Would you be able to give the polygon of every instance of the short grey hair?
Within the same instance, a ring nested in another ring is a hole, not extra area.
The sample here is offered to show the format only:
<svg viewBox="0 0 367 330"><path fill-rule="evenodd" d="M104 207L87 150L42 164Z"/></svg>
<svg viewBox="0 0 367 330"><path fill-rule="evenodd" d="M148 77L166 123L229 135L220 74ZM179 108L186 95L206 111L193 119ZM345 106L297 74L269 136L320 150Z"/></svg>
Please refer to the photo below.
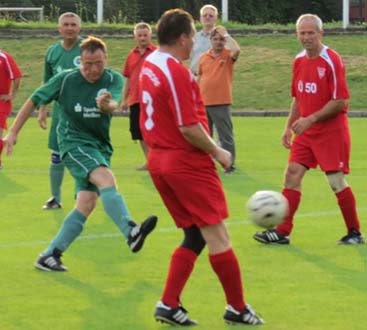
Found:
<svg viewBox="0 0 367 330"><path fill-rule="evenodd" d="M213 10L216 17L218 16L218 10L215 6L208 4L206 5L204 5L200 10L200 15L202 16L205 9L209 9Z"/></svg>
<svg viewBox="0 0 367 330"><path fill-rule="evenodd" d="M313 20L315 22L316 26L319 31L323 31L323 23L319 16L318 16L314 14L303 14L297 19L296 24L296 30L298 31L301 21L305 20L305 19L309 20Z"/></svg>
<svg viewBox="0 0 367 330"><path fill-rule="evenodd" d="M148 23L142 22L137 23L134 27L134 36L137 32L137 30L142 29L146 29L150 32L148 33L152 33L152 29L150 25Z"/></svg>
<svg viewBox="0 0 367 330"><path fill-rule="evenodd" d="M77 19L79 27L80 25L81 27L81 18L76 14L72 12L66 12L60 15L58 20L58 24L61 25L64 18L68 17L72 17Z"/></svg>

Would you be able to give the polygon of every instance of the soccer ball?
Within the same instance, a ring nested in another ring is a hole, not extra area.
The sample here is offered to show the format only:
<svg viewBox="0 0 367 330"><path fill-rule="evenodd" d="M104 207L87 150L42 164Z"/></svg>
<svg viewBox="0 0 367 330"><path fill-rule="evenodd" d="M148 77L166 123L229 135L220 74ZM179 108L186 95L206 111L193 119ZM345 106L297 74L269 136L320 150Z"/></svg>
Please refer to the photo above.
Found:
<svg viewBox="0 0 367 330"><path fill-rule="evenodd" d="M252 222L259 226L264 228L269 229L273 228L283 222L284 218L288 215L288 210L289 208L287 199L280 193L274 191L265 190L261 191L258 191L250 197L247 203L247 206Z"/></svg>

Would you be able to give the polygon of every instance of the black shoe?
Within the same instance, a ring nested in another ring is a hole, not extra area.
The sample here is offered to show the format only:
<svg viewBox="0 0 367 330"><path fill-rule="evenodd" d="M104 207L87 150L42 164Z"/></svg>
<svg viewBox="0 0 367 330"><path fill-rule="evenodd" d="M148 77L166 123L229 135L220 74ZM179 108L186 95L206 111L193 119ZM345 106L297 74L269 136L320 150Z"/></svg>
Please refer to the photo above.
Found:
<svg viewBox="0 0 367 330"><path fill-rule="evenodd" d="M349 245L364 244L365 242L363 235L361 233L354 229L351 229L346 236L342 237L337 243L337 244L342 245Z"/></svg>
<svg viewBox="0 0 367 330"><path fill-rule="evenodd" d="M40 255L40 256L36 262L35 265L36 268L45 271L54 271L63 272L69 270L63 264L61 260L62 252L56 248L55 248L52 254L50 255L45 255L47 256Z"/></svg>
<svg viewBox="0 0 367 330"><path fill-rule="evenodd" d="M235 170L235 166L233 165L231 165L228 169L224 170L224 174L227 175L231 175L233 174Z"/></svg>
<svg viewBox="0 0 367 330"><path fill-rule="evenodd" d="M158 219L157 216L150 216L144 221L139 225L135 224L134 222L130 221L129 224L133 227L128 237L127 242L132 252L138 252L142 247L144 243L144 241L147 235L151 233L155 227Z"/></svg>
<svg viewBox="0 0 367 330"><path fill-rule="evenodd" d="M188 317L187 312L182 306L180 306L176 308L172 308L166 305L161 301L159 301L156 306L156 308L154 316L156 320L157 321L158 321L172 325L187 326L198 325L197 321L192 320Z"/></svg>
<svg viewBox="0 0 367 330"><path fill-rule="evenodd" d="M238 324L259 325L266 323L263 319L256 315L255 311L251 308L251 306L247 304L244 311L240 312L234 309L231 305L227 305L226 310L226 311L223 317L227 324Z"/></svg>
<svg viewBox="0 0 367 330"><path fill-rule="evenodd" d="M50 210L57 209L61 209L61 203L59 203L54 197L50 197L52 198L48 199L45 205L43 205L43 210Z"/></svg>
<svg viewBox="0 0 367 330"><path fill-rule="evenodd" d="M283 235L275 230L267 230L260 233L255 233L253 237L253 238L258 241L265 244L290 244L290 240L288 236Z"/></svg>

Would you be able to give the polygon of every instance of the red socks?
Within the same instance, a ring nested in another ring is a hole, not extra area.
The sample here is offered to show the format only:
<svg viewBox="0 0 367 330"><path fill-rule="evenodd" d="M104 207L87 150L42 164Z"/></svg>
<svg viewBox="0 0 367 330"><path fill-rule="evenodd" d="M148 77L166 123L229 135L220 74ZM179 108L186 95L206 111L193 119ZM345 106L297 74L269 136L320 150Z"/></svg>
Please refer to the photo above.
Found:
<svg viewBox="0 0 367 330"><path fill-rule="evenodd" d="M1 157L4 145L4 143L2 139L0 139L0 160L1 162Z"/></svg>
<svg viewBox="0 0 367 330"><path fill-rule="evenodd" d="M243 311L245 307L245 303L243 295L243 290L240 270L237 258L232 249L225 251L225 252L213 255L209 255L209 260L213 269L217 275L221 283L224 290L227 302L230 305L238 311Z"/></svg>
<svg viewBox="0 0 367 330"><path fill-rule="evenodd" d="M356 201L353 193L350 187L346 187L343 191L335 194L347 228L349 232L349 230L354 229L360 232L360 224L357 213L356 208ZM301 198L301 193L298 191L290 189L283 189L283 195L288 199L289 205L289 213L287 217L283 223L276 227L277 231L284 235L288 235L291 233L293 226L293 217L295 213L298 208Z"/></svg>
<svg viewBox="0 0 367 330"><path fill-rule="evenodd" d="M183 247L179 247L173 252L171 259L165 287L162 298L162 301L167 305L173 308L179 307L180 303L180 296L185 285L192 272L197 256L192 250Z"/></svg>
<svg viewBox="0 0 367 330"><path fill-rule="evenodd" d="M297 191L298 190L288 189L284 188L282 192L283 195L287 198L289 206L289 211L288 215L284 221L283 223L276 227L276 230L280 233L287 236L290 235L291 232L293 228L293 219L294 215L297 210L301 200L301 192Z"/></svg>
<svg viewBox="0 0 367 330"><path fill-rule="evenodd" d="M209 255L209 260L222 285L225 292L227 303L237 310L242 312L245 308L245 304L243 296L243 290L240 270L238 261L232 249L225 251L225 252L213 255ZM177 308L180 304L180 296L186 283L190 276L194 266L197 256L194 252L186 248L178 247L172 255L168 275L166 281L166 285L161 299L164 303L172 308Z"/></svg>
<svg viewBox="0 0 367 330"><path fill-rule="evenodd" d="M357 213L356 208L356 201L353 193L350 187L348 187L343 190L335 194L337 198L338 202L338 204L342 213L346 226L348 230L354 229L360 232L360 224Z"/></svg>

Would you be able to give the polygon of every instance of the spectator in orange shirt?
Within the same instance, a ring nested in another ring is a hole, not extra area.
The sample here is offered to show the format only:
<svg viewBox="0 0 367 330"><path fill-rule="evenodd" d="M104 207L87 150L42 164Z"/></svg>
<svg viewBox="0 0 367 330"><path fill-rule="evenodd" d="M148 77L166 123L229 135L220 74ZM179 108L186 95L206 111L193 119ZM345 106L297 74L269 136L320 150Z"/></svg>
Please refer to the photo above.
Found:
<svg viewBox="0 0 367 330"><path fill-rule="evenodd" d="M208 117L210 131L213 135L213 126L215 126L218 136L220 145L232 154L232 164L230 168L225 170L225 174L232 174L235 169L235 144L233 132L233 127L230 110L232 102L232 85L234 64L240 53L240 47L236 41L231 37L223 26L218 26L210 33L211 48L200 57L198 73L200 75L198 80Z"/></svg>
<svg viewBox="0 0 367 330"><path fill-rule="evenodd" d="M125 82L123 90L121 107L122 111L126 111L130 108L129 116L130 122L130 129L132 140L139 140L139 141L146 160L149 149L142 136L139 123L140 114L139 93L139 76L143 62L144 62L146 57L156 49L156 46L152 45L151 41L152 37L152 31L150 25L141 21L140 23L136 24L134 28L134 37L137 42L137 46L131 50L126 60L122 75L125 77ZM136 168L138 170L147 170L147 166L146 162L141 166Z"/></svg>

